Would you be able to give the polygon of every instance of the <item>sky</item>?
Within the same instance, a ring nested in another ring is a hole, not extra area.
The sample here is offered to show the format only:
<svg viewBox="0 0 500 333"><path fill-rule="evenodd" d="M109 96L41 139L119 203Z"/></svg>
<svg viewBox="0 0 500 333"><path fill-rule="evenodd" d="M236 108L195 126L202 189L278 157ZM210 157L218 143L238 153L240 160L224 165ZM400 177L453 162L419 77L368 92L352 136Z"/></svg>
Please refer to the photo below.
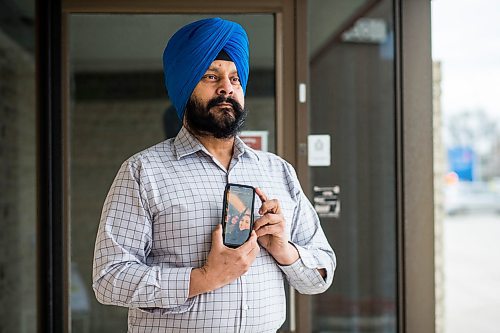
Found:
<svg viewBox="0 0 500 333"><path fill-rule="evenodd" d="M432 0L432 56L434 61L442 61L442 109L445 116L465 110L473 110L482 109L500 123L500 0Z"/></svg>

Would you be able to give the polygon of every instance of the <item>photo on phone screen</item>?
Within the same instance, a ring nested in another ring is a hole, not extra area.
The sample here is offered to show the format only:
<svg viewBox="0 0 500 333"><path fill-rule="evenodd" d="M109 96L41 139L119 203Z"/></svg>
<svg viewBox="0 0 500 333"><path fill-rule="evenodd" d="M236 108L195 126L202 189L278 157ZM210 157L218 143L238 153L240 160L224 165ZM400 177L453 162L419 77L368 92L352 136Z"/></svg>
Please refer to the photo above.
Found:
<svg viewBox="0 0 500 333"><path fill-rule="evenodd" d="M224 193L224 201L222 225L223 225L223 235L224 245L235 248L246 242L249 238L253 227L254 217L253 213L254 205L255 189L251 186L228 183Z"/></svg>

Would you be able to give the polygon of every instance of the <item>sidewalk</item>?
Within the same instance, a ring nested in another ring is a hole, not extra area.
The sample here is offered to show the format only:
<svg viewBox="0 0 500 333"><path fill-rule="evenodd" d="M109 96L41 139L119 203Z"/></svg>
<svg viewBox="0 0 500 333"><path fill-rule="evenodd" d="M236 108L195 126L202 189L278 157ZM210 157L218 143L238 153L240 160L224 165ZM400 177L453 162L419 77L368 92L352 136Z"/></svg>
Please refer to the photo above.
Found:
<svg viewBox="0 0 500 333"><path fill-rule="evenodd" d="M445 333L500 333L500 215L462 215L453 217L446 217L444 223L445 307Z"/></svg>

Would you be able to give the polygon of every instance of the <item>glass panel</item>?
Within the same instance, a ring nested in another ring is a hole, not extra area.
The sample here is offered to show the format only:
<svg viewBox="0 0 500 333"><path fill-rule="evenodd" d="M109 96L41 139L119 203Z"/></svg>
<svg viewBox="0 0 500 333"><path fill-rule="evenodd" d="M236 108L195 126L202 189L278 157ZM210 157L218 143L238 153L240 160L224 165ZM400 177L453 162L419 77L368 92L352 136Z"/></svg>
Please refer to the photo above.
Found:
<svg viewBox="0 0 500 333"><path fill-rule="evenodd" d="M34 12L35 2L27 0L19 2L9 1L0 1L0 182L0 246L2 253L0 260L0 332L36 332L36 313L36 185L36 121L34 40L35 35L34 24Z"/></svg>
<svg viewBox="0 0 500 333"><path fill-rule="evenodd" d="M71 15L69 22L70 31L71 99L71 245L72 266L71 287L71 308L73 332L125 332L127 325L127 312L125 308L101 305L95 300L91 287L93 249L103 201L121 163L131 155L166 138L175 136L178 128L177 117L171 108L164 89L162 66L162 54L166 42L177 29L188 23L206 17L198 15ZM248 32L251 47L250 76L245 103L250 112L247 120L246 131L264 131L257 134L268 138L268 151L275 151L274 17L270 15L226 15L221 17L241 23Z"/></svg>
<svg viewBox="0 0 500 333"><path fill-rule="evenodd" d="M310 0L308 8L308 26L311 105L310 133L331 135L331 166L311 167L311 182L313 186L329 188L340 199L339 206L317 205L324 229L336 252L338 259L338 268L333 286L326 293L313 297L312 320L314 332L396 332L396 227L395 122L393 18L393 1L332 1ZM326 194L316 187L315 195L318 199Z"/></svg>

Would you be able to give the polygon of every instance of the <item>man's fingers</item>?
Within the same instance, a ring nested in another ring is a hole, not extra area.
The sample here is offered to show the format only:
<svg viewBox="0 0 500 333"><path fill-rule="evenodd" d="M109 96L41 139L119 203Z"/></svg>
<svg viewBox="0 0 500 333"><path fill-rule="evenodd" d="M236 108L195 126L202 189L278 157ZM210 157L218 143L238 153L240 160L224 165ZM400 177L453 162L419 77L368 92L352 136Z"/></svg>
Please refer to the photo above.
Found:
<svg viewBox="0 0 500 333"><path fill-rule="evenodd" d="M282 222L284 218L280 215L276 214L266 214L254 221L254 230L258 230L264 226L267 225L278 224Z"/></svg>
<svg viewBox="0 0 500 333"><path fill-rule="evenodd" d="M259 214L264 215L262 214L271 213L278 214L282 212L280 206L279 201L275 199L269 200L267 196L260 188L256 188L256 193L259 197L262 203L262 204L259 210Z"/></svg>
<svg viewBox="0 0 500 333"><path fill-rule="evenodd" d="M265 225L269 223L268 219L269 220L270 219L268 215L265 215L255 220L253 228L256 232L258 230Z"/></svg>
<svg viewBox="0 0 500 333"><path fill-rule="evenodd" d="M256 241L256 246L253 247L249 254L251 256L254 258L256 258L260 251L260 247L258 243Z"/></svg>
<svg viewBox="0 0 500 333"><path fill-rule="evenodd" d="M260 199L263 203L267 201L268 200L266 195L265 194L260 188L256 188L255 191L256 189L256 194L258 195Z"/></svg>
<svg viewBox="0 0 500 333"><path fill-rule="evenodd" d="M221 247L223 246L222 231L222 225L220 224L218 224L212 233L212 246Z"/></svg>
<svg viewBox="0 0 500 333"><path fill-rule="evenodd" d="M252 246L247 254L255 257L258 252L259 252L260 248L259 243L258 245L257 238L258 238L256 232L252 230L251 236L248 242L248 244L249 242Z"/></svg>
<svg viewBox="0 0 500 333"><path fill-rule="evenodd" d="M277 214L281 212L279 201L275 199L271 199L273 200L268 200L262 203L262 204L259 210L259 214L264 215L262 214L270 213Z"/></svg>
<svg viewBox="0 0 500 333"><path fill-rule="evenodd" d="M280 235L283 233L284 229L284 227L280 224L275 224L271 225L267 225L263 227L256 231L257 237L260 237L266 235Z"/></svg>
<svg viewBox="0 0 500 333"><path fill-rule="evenodd" d="M251 252L255 246L258 246L257 241L257 235L255 231L253 229L250 236L250 237L244 244L240 246L237 250L242 251L242 252L247 254Z"/></svg>

